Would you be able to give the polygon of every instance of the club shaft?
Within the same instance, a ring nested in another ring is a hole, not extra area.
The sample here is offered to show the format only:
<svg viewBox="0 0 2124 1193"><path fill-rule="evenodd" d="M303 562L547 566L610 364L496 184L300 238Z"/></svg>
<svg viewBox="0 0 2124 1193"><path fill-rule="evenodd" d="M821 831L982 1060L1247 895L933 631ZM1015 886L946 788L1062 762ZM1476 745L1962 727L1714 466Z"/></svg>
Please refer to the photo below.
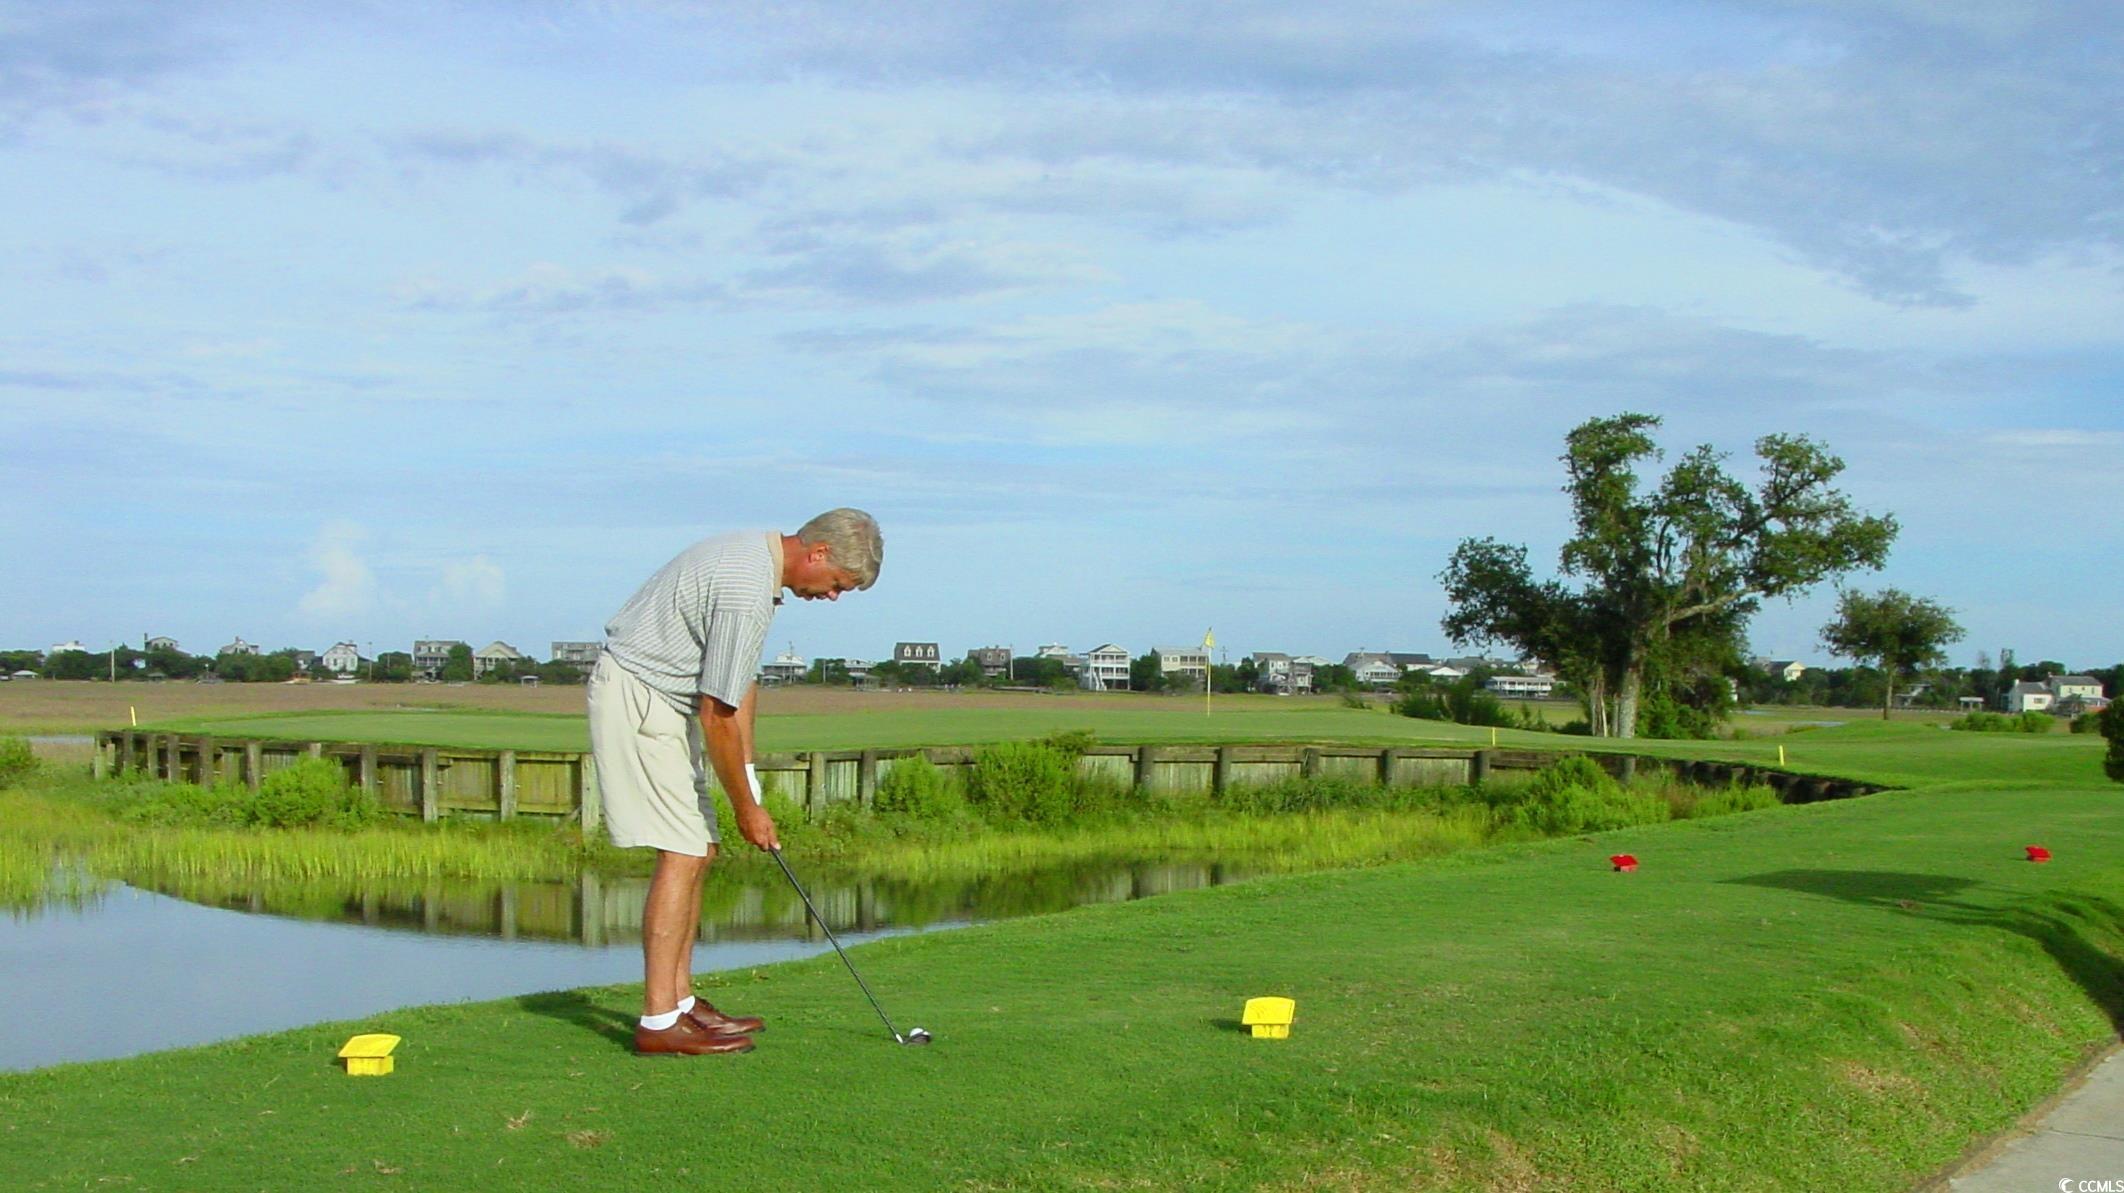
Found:
<svg viewBox="0 0 2124 1193"><path fill-rule="evenodd" d="M788 865L779 849L771 849L770 853L774 858L792 887L799 895L812 919L821 929L879 1016L897 1041L900 1035L835 936Z"/></svg>

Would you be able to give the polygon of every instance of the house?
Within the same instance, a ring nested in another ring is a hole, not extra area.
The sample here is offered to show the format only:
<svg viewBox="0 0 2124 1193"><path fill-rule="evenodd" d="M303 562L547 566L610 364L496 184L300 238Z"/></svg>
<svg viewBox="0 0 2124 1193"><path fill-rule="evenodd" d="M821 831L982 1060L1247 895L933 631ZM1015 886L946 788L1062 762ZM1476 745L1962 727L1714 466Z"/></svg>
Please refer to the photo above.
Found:
<svg viewBox="0 0 2124 1193"><path fill-rule="evenodd" d="M1390 687L1400 679L1403 671L1383 652L1353 652L1346 655L1342 665L1349 668L1358 686L1372 688Z"/></svg>
<svg viewBox="0 0 2124 1193"><path fill-rule="evenodd" d="M1803 663L1792 660L1775 660L1767 658L1751 658L1751 666L1787 683L1797 682L1809 668Z"/></svg>
<svg viewBox="0 0 2124 1193"><path fill-rule="evenodd" d="M1153 655L1158 663L1161 676L1176 674L1203 676L1209 674L1210 658L1207 648L1199 646L1182 647L1157 647L1153 649Z"/></svg>
<svg viewBox="0 0 2124 1193"><path fill-rule="evenodd" d="M1043 644L1036 649L1035 657L1042 658L1052 658L1060 660L1065 660L1071 657L1069 649L1064 644Z"/></svg>
<svg viewBox="0 0 2124 1193"><path fill-rule="evenodd" d="M431 681L438 680L453 648L468 645L458 640L415 640L411 658L414 671L421 678Z"/></svg>
<svg viewBox="0 0 2124 1193"><path fill-rule="evenodd" d="M262 653L259 646L247 642L239 636L232 642L220 648L216 653L217 658L228 655L249 655L256 656Z"/></svg>
<svg viewBox="0 0 2124 1193"><path fill-rule="evenodd" d="M1483 681L1484 688L1500 697L1538 699L1546 699L1552 694L1556 681L1554 677L1542 675L1500 674Z"/></svg>
<svg viewBox="0 0 2124 1193"><path fill-rule="evenodd" d="M77 639L52 645L45 653L47 658L63 653L72 652L88 653L88 648ZM256 653L256 648L252 648L252 653Z"/></svg>
<svg viewBox="0 0 2124 1193"><path fill-rule="evenodd" d="M1385 652L1386 659L1406 672L1419 669L1426 670L1442 664L1426 653L1394 652Z"/></svg>
<svg viewBox="0 0 2124 1193"><path fill-rule="evenodd" d="M1282 652L1257 652L1249 657L1256 667L1256 689L1263 692L1281 695L1310 693L1313 689L1313 668L1311 664Z"/></svg>
<svg viewBox="0 0 2124 1193"><path fill-rule="evenodd" d="M144 639L144 650L150 652L158 651L179 652L179 644L175 639L165 636L151 636Z"/></svg>
<svg viewBox="0 0 2124 1193"><path fill-rule="evenodd" d="M893 662L902 666L925 666L935 670L940 664L939 645L934 642L900 642L895 644L892 657Z"/></svg>
<svg viewBox="0 0 2124 1193"><path fill-rule="evenodd" d="M285 652L290 658L298 674L306 672L318 661L317 653L306 649L291 649Z"/></svg>
<svg viewBox="0 0 2124 1193"><path fill-rule="evenodd" d="M2102 683L2094 677L2082 674L2051 676L2044 682L2054 698L2054 705L2062 711L2100 711L2107 708L2110 701L2104 697Z"/></svg>
<svg viewBox="0 0 2124 1193"><path fill-rule="evenodd" d="M2044 683L2032 681L2018 681L2007 695L2006 708L2007 713L2017 714L2026 711L2043 711L2051 708L2056 698L2051 689Z"/></svg>
<svg viewBox="0 0 2124 1193"><path fill-rule="evenodd" d="M1087 653L1079 673L1079 687L1094 691L1124 691L1129 688L1131 657L1126 649L1108 642Z"/></svg>
<svg viewBox="0 0 2124 1193"><path fill-rule="evenodd" d="M809 666L802 656L795 653L793 647L780 653L772 661L761 664L758 682L763 686L775 686L802 680Z"/></svg>
<svg viewBox="0 0 2124 1193"><path fill-rule="evenodd" d="M348 675L357 672L360 668L362 660L356 645L351 642L343 641L337 643L323 653L321 662L324 668L341 675ZM306 665L298 660L298 669L306 669Z"/></svg>
<svg viewBox="0 0 2124 1193"><path fill-rule="evenodd" d="M550 659L555 662L566 663L587 670L595 666L602 645L602 641L552 641Z"/></svg>
<svg viewBox="0 0 2124 1193"><path fill-rule="evenodd" d="M531 661L529 658L505 642L498 640L473 653L474 679L483 677L498 667L508 666Z"/></svg>
<svg viewBox="0 0 2124 1193"><path fill-rule="evenodd" d="M990 646L970 650L966 657L980 667L983 675L990 678L1009 676L1013 655L1011 648L1000 646Z"/></svg>

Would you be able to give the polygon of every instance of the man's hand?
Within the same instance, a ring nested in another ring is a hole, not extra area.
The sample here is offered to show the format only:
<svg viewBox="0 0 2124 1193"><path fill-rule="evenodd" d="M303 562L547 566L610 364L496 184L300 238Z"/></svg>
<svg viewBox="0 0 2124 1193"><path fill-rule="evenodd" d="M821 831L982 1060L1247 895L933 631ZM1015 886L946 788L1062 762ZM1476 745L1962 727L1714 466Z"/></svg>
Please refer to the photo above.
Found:
<svg viewBox="0 0 2124 1193"><path fill-rule="evenodd" d="M777 830L772 818L763 807L747 797L732 801L740 833L747 842L762 850L779 850Z"/></svg>

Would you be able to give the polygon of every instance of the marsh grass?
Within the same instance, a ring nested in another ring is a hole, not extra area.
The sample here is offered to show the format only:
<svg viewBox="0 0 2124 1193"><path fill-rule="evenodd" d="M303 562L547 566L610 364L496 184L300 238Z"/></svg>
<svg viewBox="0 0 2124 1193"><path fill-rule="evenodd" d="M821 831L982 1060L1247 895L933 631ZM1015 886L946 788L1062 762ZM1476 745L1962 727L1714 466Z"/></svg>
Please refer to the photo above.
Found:
<svg viewBox="0 0 2124 1193"><path fill-rule="evenodd" d="M1479 790L1466 787L1388 787L1329 778L1232 789L1215 796L1129 793L1088 780L1064 787L1042 744L1012 746L977 798L967 799L955 779L910 767L880 813L837 804L822 821L807 823L793 804L770 796L786 848L838 877L916 883L1021 877L1085 866L1161 862L1216 863L1268 874L1376 865L1438 856L1483 845L1750 810L1779 802L1768 788L1700 790L1659 771L1619 786L1586 759L1567 760L1538 775L1505 776ZM585 836L574 826L463 820L425 824L349 813L343 793L309 789L298 769L279 773L290 792L260 804L246 793L134 778L96 782L78 771L45 766L28 786L0 793L0 905L23 910L53 896L58 875L74 874L174 892L280 888L343 891L375 883L434 881L564 881L588 871L617 875L644 874L653 859ZM767 860L732 839L716 869L742 881L777 877ZM1065 822L1051 823L1056 806L1076 809Z"/></svg>

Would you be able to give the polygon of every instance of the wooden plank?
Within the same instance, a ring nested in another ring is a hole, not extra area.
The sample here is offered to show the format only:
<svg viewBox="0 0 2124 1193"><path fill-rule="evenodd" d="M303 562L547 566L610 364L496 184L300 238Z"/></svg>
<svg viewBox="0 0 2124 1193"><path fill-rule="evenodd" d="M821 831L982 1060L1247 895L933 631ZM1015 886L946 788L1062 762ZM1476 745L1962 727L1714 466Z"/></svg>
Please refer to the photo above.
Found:
<svg viewBox="0 0 2124 1193"><path fill-rule="evenodd" d="M1158 748L1149 744L1136 747L1134 786L1139 790L1150 790L1158 753Z"/></svg>
<svg viewBox="0 0 2124 1193"><path fill-rule="evenodd" d="M858 800L861 807L867 810L874 805L878 776L878 751L871 749L867 749L860 752L857 786Z"/></svg>
<svg viewBox="0 0 2124 1193"><path fill-rule="evenodd" d="M362 791L372 796L378 795L378 749L372 742L360 745L358 759L358 785Z"/></svg>
<svg viewBox="0 0 2124 1193"><path fill-rule="evenodd" d="M1493 750L1477 750L1474 755L1470 771L1470 783L1474 786L1482 786L1489 778L1491 773Z"/></svg>
<svg viewBox="0 0 2124 1193"><path fill-rule="evenodd" d="M106 731L98 731L95 736L92 758L92 779L101 780L108 777L111 746L111 735Z"/></svg>
<svg viewBox="0 0 2124 1193"><path fill-rule="evenodd" d="M815 820L823 815L826 802L826 760L822 753L814 751L806 756L805 803L808 817Z"/></svg>
<svg viewBox="0 0 2124 1193"><path fill-rule="evenodd" d="M579 761L578 772L577 810L581 825L586 832L593 831L602 825L602 806L595 759L593 755L582 755Z"/></svg>
<svg viewBox="0 0 2124 1193"><path fill-rule="evenodd" d="M260 790L263 776L264 756L264 744L256 739L245 742L244 765L244 781L249 790L255 794Z"/></svg>
<svg viewBox="0 0 2124 1193"><path fill-rule="evenodd" d="M1212 784L1212 793L1221 795L1230 787L1233 759L1233 748L1227 745L1217 747Z"/></svg>
<svg viewBox="0 0 2124 1193"><path fill-rule="evenodd" d="M439 749L425 748L420 751L419 803L422 821L431 822L439 819L441 803Z"/></svg>
<svg viewBox="0 0 2124 1193"><path fill-rule="evenodd" d="M497 818L504 821L514 820L517 810L517 757L515 751L505 750L499 756L497 786Z"/></svg>

